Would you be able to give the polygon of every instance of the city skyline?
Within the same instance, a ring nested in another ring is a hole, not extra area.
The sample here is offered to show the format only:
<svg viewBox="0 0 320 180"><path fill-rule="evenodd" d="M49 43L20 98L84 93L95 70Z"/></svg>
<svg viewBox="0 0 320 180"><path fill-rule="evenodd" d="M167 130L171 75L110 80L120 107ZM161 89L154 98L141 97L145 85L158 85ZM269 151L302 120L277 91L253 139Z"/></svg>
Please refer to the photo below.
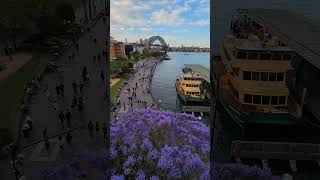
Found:
<svg viewBox="0 0 320 180"><path fill-rule="evenodd" d="M153 36L158 35L164 38L167 43L171 46L180 47L180 46L209 47L210 41L210 8L210 0L165 0L161 1L151 0L120 0L118 1L111 1L110 16L111 17L110 32L111 36L117 40L123 42L134 42L139 41L140 38L144 39Z"/></svg>

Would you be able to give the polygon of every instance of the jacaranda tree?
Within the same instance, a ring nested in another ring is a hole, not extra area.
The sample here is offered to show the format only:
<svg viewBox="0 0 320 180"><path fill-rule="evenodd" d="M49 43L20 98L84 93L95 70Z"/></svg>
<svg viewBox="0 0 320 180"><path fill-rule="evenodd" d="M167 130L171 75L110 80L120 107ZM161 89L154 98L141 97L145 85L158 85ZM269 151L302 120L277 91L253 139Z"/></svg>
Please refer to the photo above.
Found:
<svg viewBox="0 0 320 180"><path fill-rule="evenodd" d="M111 125L111 157L113 160L113 167L112 174L120 176L125 176L134 179L172 179L176 178L187 179L209 179L209 153L210 149L209 138L209 128L198 120L195 116L180 113L164 112L152 110L139 109L127 114L124 118Z"/></svg>

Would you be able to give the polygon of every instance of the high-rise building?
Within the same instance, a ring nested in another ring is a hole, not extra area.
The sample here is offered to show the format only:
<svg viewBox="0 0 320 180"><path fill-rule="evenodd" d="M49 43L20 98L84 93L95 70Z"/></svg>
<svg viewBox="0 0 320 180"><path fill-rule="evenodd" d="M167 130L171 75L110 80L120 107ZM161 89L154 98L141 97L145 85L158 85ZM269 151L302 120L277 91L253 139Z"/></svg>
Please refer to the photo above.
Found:
<svg viewBox="0 0 320 180"><path fill-rule="evenodd" d="M143 44L143 42L142 37L141 39L140 37L139 44Z"/></svg>
<svg viewBox="0 0 320 180"><path fill-rule="evenodd" d="M125 58L125 46L123 42L119 42L113 39L110 39L110 60L123 59Z"/></svg>

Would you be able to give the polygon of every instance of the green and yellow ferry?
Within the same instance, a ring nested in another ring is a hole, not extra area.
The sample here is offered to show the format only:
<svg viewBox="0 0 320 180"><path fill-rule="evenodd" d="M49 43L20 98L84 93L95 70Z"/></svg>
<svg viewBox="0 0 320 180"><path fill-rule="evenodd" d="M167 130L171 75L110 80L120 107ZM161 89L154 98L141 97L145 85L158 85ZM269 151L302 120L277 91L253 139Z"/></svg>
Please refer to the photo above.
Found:
<svg viewBox="0 0 320 180"><path fill-rule="evenodd" d="M251 35L246 38L237 38L232 35L227 35L222 44L220 51L220 56L215 56L213 63L213 68L215 79L215 88L218 101L234 121L241 125L257 124L282 125L297 125L301 119L301 107L290 94L286 84L287 72L292 69L290 62L294 55L290 48L282 45L277 37L273 36L265 37L262 42L256 35Z"/></svg>
<svg viewBox="0 0 320 180"><path fill-rule="evenodd" d="M180 74L178 79L176 81L176 90L178 95L185 105L189 102L195 103L200 102L207 101L206 90L202 89L203 85L205 82L204 77L203 77L197 72L192 68L194 68L198 69L203 66L199 65L185 65L185 66Z"/></svg>

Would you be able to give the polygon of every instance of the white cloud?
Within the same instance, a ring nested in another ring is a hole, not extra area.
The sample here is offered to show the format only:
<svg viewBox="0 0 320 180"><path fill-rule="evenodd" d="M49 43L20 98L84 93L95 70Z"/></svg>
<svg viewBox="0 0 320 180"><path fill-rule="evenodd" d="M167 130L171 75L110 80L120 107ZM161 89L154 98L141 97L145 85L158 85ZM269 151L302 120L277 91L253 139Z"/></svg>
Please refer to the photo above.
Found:
<svg viewBox="0 0 320 180"><path fill-rule="evenodd" d="M191 22L190 21L190 25L203 26L208 26L210 24L210 20L208 19L202 19L197 21Z"/></svg>

